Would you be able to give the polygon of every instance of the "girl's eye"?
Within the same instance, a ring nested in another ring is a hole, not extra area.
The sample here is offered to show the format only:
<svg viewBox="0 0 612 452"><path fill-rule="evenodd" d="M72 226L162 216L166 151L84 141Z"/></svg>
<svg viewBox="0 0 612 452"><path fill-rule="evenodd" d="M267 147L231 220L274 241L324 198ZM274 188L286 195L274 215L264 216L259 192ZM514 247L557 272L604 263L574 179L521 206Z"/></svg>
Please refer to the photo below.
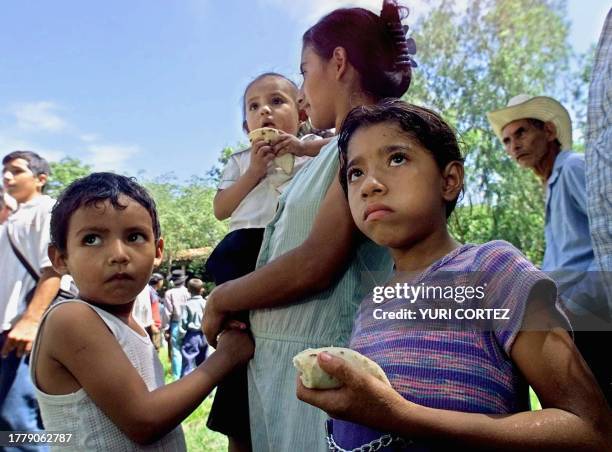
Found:
<svg viewBox="0 0 612 452"><path fill-rule="evenodd" d="M258 104L254 103L249 104L249 108L248 106L249 111L253 111L257 109L258 108Z"/></svg>
<svg viewBox="0 0 612 452"><path fill-rule="evenodd" d="M356 168L352 168L348 171L347 175L347 179L349 183L352 183L353 182L359 177L363 174L362 171Z"/></svg>
<svg viewBox="0 0 612 452"><path fill-rule="evenodd" d="M285 100L279 97L275 97L273 100L273 104L278 105L283 104Z"/></svg>
<svg viewBox="0 0 612 452"><path fill-rule="evenodd" d="M85 236L84 235L82 242L84 245L89 246L93 246L101 244L101 239L98 235L94 234L89 234Z"/></svg>
<svg viewBox="0 0 612 452"><path fill-rule="evenodd" d="M128 237L128 241L134 243L143 243L147 240L144 234L140 233L130 233Z"/></svg>
<svg viewBox="0 0 612 452"><path fill-rule="evenodd" d="M407 159L405 155L401 153L396 153L391 156L389 162L390 166L398 166L404 163Z"/></svg>

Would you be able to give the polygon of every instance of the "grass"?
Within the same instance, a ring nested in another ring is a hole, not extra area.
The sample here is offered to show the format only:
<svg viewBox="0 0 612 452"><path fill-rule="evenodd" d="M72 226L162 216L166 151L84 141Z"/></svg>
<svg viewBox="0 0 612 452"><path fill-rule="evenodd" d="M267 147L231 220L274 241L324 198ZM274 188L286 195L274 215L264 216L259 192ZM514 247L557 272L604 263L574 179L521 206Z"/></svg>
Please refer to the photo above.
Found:
<svg viewBox="0 0 612 452"><path fill-rule="evenodd" d="M204 400L204 401L182 424L187 446L189 452L223 452L227 451L227 437L211 430L207 428L206 423L211 408L214 392ZM167 349L160 349L159 356L164 368L165 378L166 384L173 381L170 370Z"/></svg>
<svg viewBox="0 0 612 452"><path fill-rule="evenodd" d="M542 408L540 403L539 400L531 387L529 387L530 404L531 408L532 411L541 410Z"/></svg>

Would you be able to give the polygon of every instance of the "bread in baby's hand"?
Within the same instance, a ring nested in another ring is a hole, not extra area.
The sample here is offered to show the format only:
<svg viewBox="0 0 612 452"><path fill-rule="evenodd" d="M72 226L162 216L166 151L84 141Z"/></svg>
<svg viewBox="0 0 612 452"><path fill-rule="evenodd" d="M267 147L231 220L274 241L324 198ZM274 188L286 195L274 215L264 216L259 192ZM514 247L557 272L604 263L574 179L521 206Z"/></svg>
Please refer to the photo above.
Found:
<svg viewBox="0 0 612 452"><path fill-rule="evenodd" d="M268 144L270 144L281 135L281 131L268 127L262 127L254 130L247 135L252 145L256 139L261 138ZM295 158L293 154L285 154L274 159L275 164L279 166L288 176L293 170Z"/></svg>
<svg viewBox="0 0 612 452"><path fill-rule="evenodd" d="M358 352L351 349L339 347L323 347L325 348L307 349L293 357L293 363L300 373L300 377L304 386L311 389L332 389L342 387L342 382L326 373L319 365L317 359L318 353L325 352L344 359L350 365L371 375L390 386L390 382L381 367L375 362Z"/></svg>
<svg viewBox="0 0 612 452"><path fill-rule="evenodd" d="M253 130L248 135L248 137L250 142L252 145L254 141L260 138L264 140L267 144L271 144L281 133L280 131L274 128L268 127L264 127Z"/></svg>

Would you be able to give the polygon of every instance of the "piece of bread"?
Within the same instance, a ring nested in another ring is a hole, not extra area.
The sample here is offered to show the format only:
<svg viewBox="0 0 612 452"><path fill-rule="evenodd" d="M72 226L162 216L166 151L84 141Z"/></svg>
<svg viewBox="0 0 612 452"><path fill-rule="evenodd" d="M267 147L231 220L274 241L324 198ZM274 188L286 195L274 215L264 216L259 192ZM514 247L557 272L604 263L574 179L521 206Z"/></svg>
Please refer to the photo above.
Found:
<svg viewBox="0 0 612 452"><path fill-rule="evenodd" d="M271 144L281 133L279 130L268 127L262 127L254 130L247 135L252 145L256 139L260 138L264 140L267 144ZM274 159L275 164L281 168L285 173L289 175L292 173L295 161L295 156L292 154L285 154Z"/></svg>
<svg viewBox="0 0 612 452"><path fill-rule="evenodd" d="M340 381L326 373L319 365L317 359L318 354L322 352L326 352L346 360L348 364L371 375L390 386L390 382L381 367L375 362L358 352L351 349L340 347L323 347L325 348L307 349L293 357L293 364L300 373L301 380L305 387L312 389L333 389L343 386Z"/></svg>
<svg viewBox="0 0 612 452"><path fill-rule="evenodd" d="M287 175L291 174L293 170L295 159L295 155L288 153L274 159L275 164L279 166Z"/></svg>
<svg viewBox="0 0 612 452"><path fill-rule="evenodd" d="M280 131L274 128L266 127L262 127L264 128L259 128L252 131L247 135L251 144L257 139L262 138L267 144L271 144L281 133Z"/></svg>

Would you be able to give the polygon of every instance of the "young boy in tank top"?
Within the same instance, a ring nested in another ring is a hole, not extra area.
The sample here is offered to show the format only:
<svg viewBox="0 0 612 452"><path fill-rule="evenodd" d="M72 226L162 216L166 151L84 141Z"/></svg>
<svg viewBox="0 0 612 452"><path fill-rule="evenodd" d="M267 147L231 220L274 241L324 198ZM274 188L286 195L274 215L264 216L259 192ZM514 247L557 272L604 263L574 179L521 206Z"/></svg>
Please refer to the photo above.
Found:
<svg viewBox="0 0 612 452"><path fill-rule="evenodd" d="M199 405L224 376L249 360L253 352L253 344L243 324L236 322L220 338L216 353L189 375L164 387L163 370L154 347L146 333L132 316L134 299L150 279L152 269L162 260L163 244L155 204L147 192L132 179L109 173L95 173L73 183L63 192L52 212L50 257L55 269L62 274L71 274L80 290L80 300L70 300L53 305L42 318L32 356L32 374L45 428L50 431L70 432L73 436L62 447L68 450L143 450L176 451L186 450L180 423Z"/></svg>

